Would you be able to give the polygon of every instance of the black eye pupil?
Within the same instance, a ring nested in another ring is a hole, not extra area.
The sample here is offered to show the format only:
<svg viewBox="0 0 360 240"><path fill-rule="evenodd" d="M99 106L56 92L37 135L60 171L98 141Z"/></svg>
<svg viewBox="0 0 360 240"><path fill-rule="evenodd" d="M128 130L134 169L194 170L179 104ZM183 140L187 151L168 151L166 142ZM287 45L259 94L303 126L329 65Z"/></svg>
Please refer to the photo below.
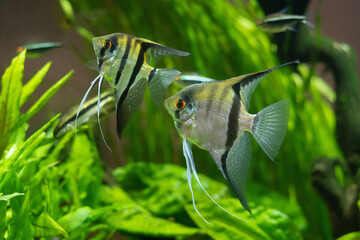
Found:
<svg viewBox="0 0 360 240"><path fill-rule="evenodd" d="M180 109L182 109L184 106L184 101L182 100L178 100L177 104L177 108Z"/></svg>
<svg viewBox="0 0 360 240"><path fill-rule="evenodd" d="M105 44L105 47L107 50L110 46L110 42L108 40Z"/></svg>

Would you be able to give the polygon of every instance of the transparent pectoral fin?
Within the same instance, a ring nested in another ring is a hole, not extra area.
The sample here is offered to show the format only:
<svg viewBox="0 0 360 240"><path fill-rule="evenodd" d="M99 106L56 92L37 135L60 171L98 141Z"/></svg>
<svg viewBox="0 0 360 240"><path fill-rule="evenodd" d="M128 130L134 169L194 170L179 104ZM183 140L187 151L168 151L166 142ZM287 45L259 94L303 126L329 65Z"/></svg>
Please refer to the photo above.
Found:
<svg viewBox="0 0 360 240"><path fill-rule="evenodd" d="M120 106L118 100L117 105L116 112L117 120L117 132L120 139L121 135L131 117L134 113L139 107L143 100L145 88L146 88L146 79L141 79L133 85L129 91L129 92L124 100Z"/></svg>
<svg viewBox="0 0 360 240"><path fill-rule="evenodd" d="M175 81L180 84L188 86L189 85L201 83L207 83L217 81L214 79L202 76L196 73L192 73L190 72L188 73L183 73L179 75L179 76L175 78Z"/></svg>
<svg viewBox="0 0 360 240"><path fill-rule="evenodd" d="M193 160L191 148L186 140L184 138L183 143L183 153L186 161L187 171L187 175L188 183L192 197L192 199L193 205L195 210L202 219L208 224L210 224L200 213L196 207L194 196L191 183L191 179L192 177L191 172L192 166L191 162L193 162Z"/></svg>
<svg viewBox="0 0 360 240"><path fill-rule="evenodd" d="M225 166L223 166L225 174L226 175L240 202L244 208L251 214L251 211L248 205L246 193L246 183L248 174L250 167L252 151L251 141L251 137L249 132L243 132L236 140L230 150L227 156Z"/></svg>
<svg viewBox="0 0 360 240"><path fill-rule="evenodd" d="M153 69L150 74L148 78L148 83L151 94L154 101L158 106L161 103L166 91L169 86L175 79L180 73L180 72L174 69L164 69L161 68L157 69Z"/></svg>
<svg viewBox="0 0 360 240"><path fill-rule="evenodd" d="M196 171L195 164L190 146L186 140L183 140L183 149L185 157L187 156L189 160L190 166L195 178L203 190L210 199L220 208L224 211L233 216L245 221L247 221L226 210L215 201L211 196L205 189L201 183L199 179ZM186 160L187 162L189 161L187 160Z"/></svg>

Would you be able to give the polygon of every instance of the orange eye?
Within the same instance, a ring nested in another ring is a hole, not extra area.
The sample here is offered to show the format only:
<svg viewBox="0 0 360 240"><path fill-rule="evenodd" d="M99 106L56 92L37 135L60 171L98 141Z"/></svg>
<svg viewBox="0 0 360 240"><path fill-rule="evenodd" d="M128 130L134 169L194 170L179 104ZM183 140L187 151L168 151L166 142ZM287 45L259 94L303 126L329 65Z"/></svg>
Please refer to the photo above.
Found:
<svg viewBox="0 0 360 240"><path fill-rule="evenodd" d="M181 110L185 108L186 104L184 100L180 99L178 99L175 104L178 109Z"/></svg>
<svg viewBox="0 0 360 240"><path fill-rule="evenodd" d="M106 41L104 44L104 48L106 49L109 49L112 45L111 41L107 40Z"/></svg>

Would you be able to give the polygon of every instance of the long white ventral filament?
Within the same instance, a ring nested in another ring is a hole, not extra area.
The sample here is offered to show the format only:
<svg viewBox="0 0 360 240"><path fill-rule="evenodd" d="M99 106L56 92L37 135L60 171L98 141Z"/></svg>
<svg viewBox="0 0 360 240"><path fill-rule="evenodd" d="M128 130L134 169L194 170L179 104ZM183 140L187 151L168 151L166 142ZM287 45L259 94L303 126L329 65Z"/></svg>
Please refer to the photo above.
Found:
<svg viewBox="0 0 360 240"><path fill-rule="evenodd" d="M77 137L76 133L77 134L76 130L77 126L77 119L83 105L86 100L88 95L90 92L94 87L97 82L101 76L102 75L98 75L91 83L90 87L89 87L84 96L79 106L78 111L76 115L75 124L75 134Z"/></svg>
<svg viewBox="0 0 360 240"><path fill-rule="evenodd" d="M197 174L193 157L192 152L188 143L186 140L183 140L183 149L184 153L187 163L187 168L188 166L188 162L190 163L190 167L195 177L195 178L203 190L210 199L220 208L224 211L229 214L246 222L248 221L226 210L214 200L211 196L205 189L201 183L199 179ZM199 215L202 217L200 214Z"/></svg>
<svg viewBox="0 0 360 240"><path fill-rule="evenodd" d="M110 151L111 152L112 152L106 141L102 130L100 118L100 106L101 94L101 90L103 82L104 77L101 74L101 77L99 81L98 90L98 97L97 108L97 112L98 122L101 134L104 142L107 147Z"/></svg>

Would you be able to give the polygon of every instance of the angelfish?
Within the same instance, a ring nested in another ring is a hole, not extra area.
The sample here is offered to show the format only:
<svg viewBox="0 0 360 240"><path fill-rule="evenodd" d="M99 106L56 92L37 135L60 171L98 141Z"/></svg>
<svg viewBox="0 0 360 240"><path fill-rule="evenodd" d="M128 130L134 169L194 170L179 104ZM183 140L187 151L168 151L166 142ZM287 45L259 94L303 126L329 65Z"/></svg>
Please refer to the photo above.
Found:
<svg viewBox="0 0 360 240"><path fill-rule="evenodd" d="M90 86L85 94L79 108L79 112L87 96L96 84L98 84L98 101L100 101L100 94L104 78L114 90L115 97L117 124L117 132L119 137L126 126L130 118L142 102L146 85L148 85L152 96L156 104L160 104L167 88L181 72L174 69L156 68L151 67L148 63L155 63L160 56L188 56L189 53L181 51L141 38L121 33L116 33L99 37L92 38L94 51L97 58L99 76L92 81ZM98 116L99 114L99 104L98 105Z"/></svg>
<svg viewBox="0 0 360 240"><path fill-rule="evenodd" d="M298 62L294 61L263 71L244 75L226 80L195 84L185 87L174 95L165 100L164 104L168 112L173 118L175 126L179 134L183 139L183 150L188 170L188 181L191 192L191 172L193 172L196 179L200 183L197 176L191 149L191 143L208 151L235 192L243 207L251 214L246 195L246 182L252 156L251 134L272 161L277 154L283 141L287 129L289 106L288 101L284 100L268 106L256 114L252 114L248 112L251 96L258 83L268 74L279 67ZM205 220L198 211L193 196L193 205L198 214Z"/></svg>
<svg viewBox="0 0 360 240"><path fill-rule="evenodd" d="M295 25L299 23L303 23L307 25L312 28L315 28L314 24L308 21L306 16L300 15L294 15L284 13L286 12L288 8L286 8L281 11L280 12L267 15L264 19L257 21L257 25L265 31L271 33L277 33L287 31L287 30L296 31L294 27Z"/></svg>
<svg viewBox="0 0 360 240"><path fill-rule="evenodd" d="M98 96L86 101L82 106L78 115L78 107L71 109L66 113L62 116L59 122L54 131L54 136L57 138L63 135L69 131L74 129L75 125L75 121L77 121L77 126L81 126L81 125L93 120L97 113L98 103ZM100 115L107 116L111 112L115 111L115 104L114 106L115 101L114 92L110 89L101 94L100 103Z"/></svg>

